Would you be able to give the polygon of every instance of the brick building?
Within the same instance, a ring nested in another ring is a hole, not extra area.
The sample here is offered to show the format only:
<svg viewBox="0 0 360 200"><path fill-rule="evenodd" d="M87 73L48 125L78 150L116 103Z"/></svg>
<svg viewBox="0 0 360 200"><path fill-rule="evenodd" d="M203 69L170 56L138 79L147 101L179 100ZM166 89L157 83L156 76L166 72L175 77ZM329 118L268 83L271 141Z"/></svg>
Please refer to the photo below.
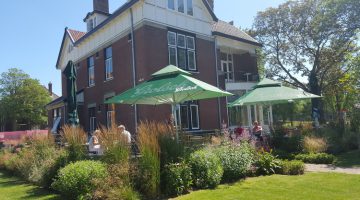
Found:
<svg viewBox="0 0 360 200"><path fill-rule="evenodd" d="M110 15L108 0L93 0L93 11L88 13L84 20L87 30L83 32L65 28L64 34L56 66L62 72L70 59L76 64L78 76L77 84L78 92L78 108L80 124L89 132L93 131L99 125L106 125L113 121L126 125L130 131L134 132L136 123L146 119L163 121L167 119L172 111L170 105L150 106L136 106L137 113L135 114L135 106L127 105L117 105L111 106L104 104L105 100L125 91L142 82L149 79L152 73L170 64L175 65L192 73L194 77L215 86L222 88L239 95L253 86L258 78L258 73L256 59L256 48L261 46L257 41L229 23L219 20L214 13L214 0L129 0ZM227 98L205 100L184 103L178 107L180 118L186 130L195 132L219 129L222 121L228 122L228 114L226 106ZM48 105L49 123L50 129L63 124L66 120L66 80L62 74L62 97L55 100Z"/></svg>

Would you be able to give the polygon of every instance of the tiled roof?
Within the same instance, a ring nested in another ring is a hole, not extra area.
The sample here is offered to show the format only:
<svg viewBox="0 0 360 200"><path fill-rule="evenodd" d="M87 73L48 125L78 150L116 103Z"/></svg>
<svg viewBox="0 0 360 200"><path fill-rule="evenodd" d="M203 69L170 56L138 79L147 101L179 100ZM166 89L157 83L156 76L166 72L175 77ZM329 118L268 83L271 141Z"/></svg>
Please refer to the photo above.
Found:
<svg viewBox="0 0 360 200"><path fill-rule="evenodd" d="M77 31L78 30L67 29L68 32L73 42L75 42L79 40L81 38L86 34L85 32Z"/></svg>
<svg viewBox="0 0 360 200"><path fill-rule="evenodd" d="M219 22L215 22L212 27L212 31L214 35L218 35L231 38L233 39L237 39L243 42L246 42L254 45L261 46L261 44L256 40L247 34L245 32L234 26L229 23L219 20L217 21Z"/></svg>

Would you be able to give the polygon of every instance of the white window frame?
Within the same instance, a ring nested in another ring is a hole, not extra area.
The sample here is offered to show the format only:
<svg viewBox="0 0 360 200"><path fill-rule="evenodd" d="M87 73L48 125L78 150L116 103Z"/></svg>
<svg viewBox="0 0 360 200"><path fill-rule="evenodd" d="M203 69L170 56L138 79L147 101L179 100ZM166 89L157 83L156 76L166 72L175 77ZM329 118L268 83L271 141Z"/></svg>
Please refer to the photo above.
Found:
<svg viewBox="0 0 360 200"><path fill-rule="evenodd" d="M225 54L226 54L226 60L221 60L221 69L225 74L225 81L228 82L234 82L235 78L234 70L233 55L234 54L227 53L221 52ZM233 65L232 66L232 70L229 70L229 64ZM226 72L225 72L223 64L226 64ZM232 75L232 79L230 79L230 74ZM229 55L231 58L231 60L229 60Z"/></svg>
<svg viewBox="0 0 360 200"><path fill-rule="evenodd" d="M175 10L176 8L176 1L178 0L167 0L167 8L171 10ZM175 7L171 8L169 6L169 2L172 1L174 6Z"/></svg>
<svg viewBox="0 0 360 200"><path fill-rule="evenodd" d="M179 66L179 49L181 49L185 50L185 66L183 69L190 71L195 71L199 70L197 68L196 49L196 45L195 38L194 36L190 36L182 33L178 33L173 31L168 31L168 57L170 65L171 63L171 56L170 49L175 49L176 56L176 63L175 65L181 68L183 68ZM193 66L189 66L190 55L189 51L190 52L194 54L194 64ZM184 45L179 45L179 37L183 37L185 41ZM175 40L175 44L171 44L170 41L170 35L174 36ZM188 41L188 40L192 40L193 46L194 47L189 48Z"/></svg>
<svg viewBox="0 0 360 200"><path fill-rule="evenodd" d="M89 126L90 130L89 129L90 133L93 133L96 129L96 117L89 117L89 124L90 122Z"/></svg>
<svg viewBox="0 0 360 200"><path fill-rule="evenodd" d="M95 60L93 56L92 56L88 58L88 86L91 87L95 85ZM92 81L91 77L91 75L92 73L94 78ZM90 60L90 59L94 59L93 60L92 66Z"/></svg>
<svg viewBox="0 0 360 200"><path fill-rule="evenodd" d="M186 0L186 14L192 16L194 15L194 4L193 0ZM189 13L190 10L188 9L189 7L188 8L189 4L189 1L191 1L191 8L191 13Z"/></svg>
<svg viewBox="0 0 360 200"><path fill-rule="evenodd" d="M113 47L109 47L105 49L105 75L106 81L113 79L113 68L112 53L112 48L111 51L111 56L108 58L106 58L106 50L110 48L111 48Z"/></svg>
<svg viewBox="0 0 360 200"><path fill-rule="evenodd" d="M177 48L177 34L175 32L169 31L168 32L168 50L169 62L171 65L171 57L170 50L171 48L175 49L175 64L177 67L178 63ZM171 44L170 41L170 35L174 35L175 40L175 44Z"/></svg>
<svg viewBox="0 0 360 200"><path fill-rule="evenodd" d="M107 111L107 116L106 121L107 119L106 124L107 122L107 128L111 128L112 123L114 119L112 119L113 117L112 116L114 115L115 111L113 110L109 111Z"/></svg>
<svg viewBox="0 0 360 200"><path fill-rule="evenodd" d="M167 9L190 16L194 16L194 1L192 0L168 0L167 3ZM184 6L184 12L179 11L179 1L182 1ZM191 10L193 12L189 13L190 11L188 8L188 2L191 1L192 3ZM169 1L173 1L174 3L174 8L170 8L169 5Z"/></svg>
<svg viewBox="0 0 360 200"><path fill-rule="evenodd" d="M200 129L200 125L199 114L199 106L195 104L190 104L190 114L191 118L190 116L191 120L190 118L191 122L191 125L192 129ZM196 109L197 117L196 121L197 119L197 127L194 127L193 122L193 115L192 108L195 107Z"/></svg>

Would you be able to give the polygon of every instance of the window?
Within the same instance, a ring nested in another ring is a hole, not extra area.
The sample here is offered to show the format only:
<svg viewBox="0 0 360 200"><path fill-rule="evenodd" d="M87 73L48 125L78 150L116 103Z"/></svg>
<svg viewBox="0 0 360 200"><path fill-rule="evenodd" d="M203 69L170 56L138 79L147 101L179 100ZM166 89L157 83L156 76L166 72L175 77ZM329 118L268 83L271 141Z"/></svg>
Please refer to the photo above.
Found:
<svg viewBox="0 0 360 200"><path fill-rule="evenodd" d="M109 80L113 78L113 70L112 53L112 47L109 47L105 49L105 76L106 80Z"/></svg>
<svg viewBox="0 0 360 200"><path fill-rule="evenodd" d="M193 16L193 0L187 0L187 14Z"/></svg>
<svg viewBox="0 0 360 200"><path fill-rule="evenodd" d="M233 62L233 58L232 54L222 53L221 54L221 70L224 72L225 76L225 81L228 82L233 82L234 80L234 75Z"/></svg>
<svg viewBox="0 0 360 200"><path fill-rule="evenodd" d="M93 57L89 57L88 60L88 83L89 87L94 86L95 84L95 70L94 61L94 57L92 56Z"/></svg>
<svg viewBox="0 0 360 200"><path fill-rule="evenodd" d="M92 30L93 30L94 26L94 22L93 19L90 19L87 24L87 28L88 32Z"/></svg>
<svg viewBox="0 0 360 200"><path fill-rule="evenodd" d="M96 115L96 107L91 107L93 108L89 108L88 112L90 113L88 113L89 117L89 132L92 133L96 130L97 126Z"/></svg>
<svg viewBox="0 0 360 200"><path fill-rule="evenodd" d="M193 16L194 13L193 8L193 0L168 0L168 9L173 10L175 10L179 12L188 14L189 15Z"/></svg>
<svg viewBox="0 0 360 200"><path fill-rule="evenodd" d="M172 10L175 10L175 0L168 0L168 8Z"/></svg>
<svg viewBox="0 0 360 200"><path fill-rule="evenodd" d="M184 5L184 0L180 0L176 1L178 2L178 11L182 13L184 13L185 8Z"/></svg>
<svg viewBox="0 0 360 200"><path fill-rule="evenodd" d="M184 34L177 33L170 31L168 33L168 43L169 59L169 63L183 69L191 71L195 71L197 70L196 63L196 56L195 39L193 36L189 36Z"/></svg>
<svg viewBox="0 0 360 200"><path fill-rule="evenodd" d="M115 105L113 104L106 104L106 120L107 128L111 128L113 124L114 122L115 124ZM104 99L107 100L111 98L111 97Z"/></svg>
<svg viewBox="0 0 360 200"><path fill-rule="evenodd" d="M183 104L182 103L178 109L177 114L178 124L181 124L181 126L183 129L190 130L196 130L200 129L199 116L199 110L198 103L195 101L190 101L192 102L187 102Z"/></svg>

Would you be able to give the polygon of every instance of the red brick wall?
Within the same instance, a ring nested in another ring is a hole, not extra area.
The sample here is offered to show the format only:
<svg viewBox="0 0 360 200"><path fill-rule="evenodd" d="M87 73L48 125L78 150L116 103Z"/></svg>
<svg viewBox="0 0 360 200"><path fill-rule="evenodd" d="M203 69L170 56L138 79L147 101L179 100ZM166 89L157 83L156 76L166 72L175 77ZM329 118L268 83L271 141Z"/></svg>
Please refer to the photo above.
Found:
<svg viewBox="0 0 360 200"><path fill-rule="evenodd" d="M118 94L123 92L133 87L132 72L132 59L131 44L127 35L111 45L113 50L113 61L114 79L110 81L104 82L105 78L105 71L104 50L98 51L98 58L95 59L95 86L88 88L88 79L87 60L80 61L80 67L78 71L78 90L84 89L84 105L79 110L79 116L81 125L88 130L89 126L88 113L88 104L96 103L98 112L96 114L97 120L99 124L106 125L106 112L104 102L104 95L111 92ZM160 69L168 65L167 30L150 26L143 26L135 31L136 67L136 81L140 84L139 80L148 80L151 74ZM215 42L197 38L196 41L196 46L197 66L200 73L194 73L194 77L216 86L216 65L214 43ZM217 99L200 101L199 105L200 115L200 125L203 130L206 130L219 128L218 103ZM171 107L168 105L160 106L138 106L138 117L139 121L147 119L162 121L167 120L171 112ZM133 107L129 105L116 105L116 123L123 124L133 133L135 132ZM226 105L223 99L221 108L222 118L226 120ZM63 94L67 95L65 90L66 86L63 81Z"/></svg>

